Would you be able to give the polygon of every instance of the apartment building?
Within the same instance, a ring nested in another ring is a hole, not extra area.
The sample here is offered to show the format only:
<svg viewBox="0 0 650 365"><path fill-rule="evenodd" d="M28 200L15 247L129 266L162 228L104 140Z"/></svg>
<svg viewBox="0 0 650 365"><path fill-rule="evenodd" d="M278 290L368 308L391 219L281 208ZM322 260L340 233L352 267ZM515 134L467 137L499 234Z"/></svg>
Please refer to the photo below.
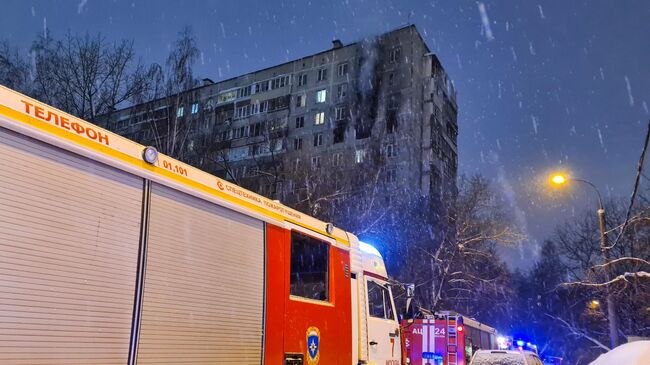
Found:
<svg viewBox="0 0 650 365"><path fill-rule="evenodd" d="M413 24L374 37L347 44L335 39L330 48L315 54L218 82L207 79L198 88L118 111L101 119L103 126L140 143L154 146L163 152L272 198L314 214L352 231L374 224L376 236L399 240L400 234L393 229L388 236L381 233L382 219L399 219L408 213L417 216L423 212L434 211L437 199L446 193L455 194L457 167L457 114L456 93L439 60L431 51Z"/></svg>

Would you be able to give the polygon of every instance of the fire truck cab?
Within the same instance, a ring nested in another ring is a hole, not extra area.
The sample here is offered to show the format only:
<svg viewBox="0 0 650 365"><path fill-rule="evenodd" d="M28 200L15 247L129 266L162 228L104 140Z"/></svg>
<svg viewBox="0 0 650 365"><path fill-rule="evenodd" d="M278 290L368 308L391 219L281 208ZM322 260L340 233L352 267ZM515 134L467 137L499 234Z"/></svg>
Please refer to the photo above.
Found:
<svg viewBox="0 0 650 365"><path fill-rule="evenodd" d="M352 234L193 167L9 89L0 86L0 298L0 364L98 364L109 365L140 364L309 365L352 364L397 365L401 359L400 333L383 258L373 247L361 242Z"/></svg>

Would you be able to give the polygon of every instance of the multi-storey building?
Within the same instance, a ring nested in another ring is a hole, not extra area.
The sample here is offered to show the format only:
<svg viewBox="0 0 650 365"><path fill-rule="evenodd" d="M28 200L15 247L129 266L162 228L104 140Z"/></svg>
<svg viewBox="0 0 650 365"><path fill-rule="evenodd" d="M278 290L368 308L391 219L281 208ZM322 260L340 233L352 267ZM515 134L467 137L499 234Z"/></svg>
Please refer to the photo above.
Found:
<svg viewBox="0 0 650 365"><path fill-rule="evenodd" d="M432 202L444 192L454 192L457 169L457 109L455 91L437 57L432 53L415 27L409 25L369 39L345 45L336 39L330 49L292 61L215 83L208 79L195 89L117 111L103 121L104 126L141 143L158 147L161 151L263 194L327 219L350 230L377 224L390 212L394 220L408 216L404 210L416 209L415 215L422 215L435 205L422 206L422 202ZM369 230L382 237L381 228ZM399 233L393 233L391 239L399 239Z"/></svg>

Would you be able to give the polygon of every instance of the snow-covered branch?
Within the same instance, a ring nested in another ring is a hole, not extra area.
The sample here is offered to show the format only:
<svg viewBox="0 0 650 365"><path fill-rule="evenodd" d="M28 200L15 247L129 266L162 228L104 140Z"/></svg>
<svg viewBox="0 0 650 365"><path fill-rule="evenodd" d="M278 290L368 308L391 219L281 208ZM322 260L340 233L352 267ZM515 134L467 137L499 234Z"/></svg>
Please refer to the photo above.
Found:
<svg viewBox="0 0 650 365"><path fill-rule="evenodd" d="M559 321L571 334L577 337L586 339L605 351L609 351L611 349L593 337L587 334L587 332L571 324L562 318L545 313L545 315L552 319Z"/></svg>
<svg viewBox="0 0 650 365"><path fill-rule="evenodd" d="M611 280L603 283L576 282L571 282L560 284L563 286L573 286L594 287L605 287L618 282L623 281L628 281L627 279L631 277L638 278L650 278L650 273L642 271L638 272L627 272L623 274L617 276Z"/></svg>

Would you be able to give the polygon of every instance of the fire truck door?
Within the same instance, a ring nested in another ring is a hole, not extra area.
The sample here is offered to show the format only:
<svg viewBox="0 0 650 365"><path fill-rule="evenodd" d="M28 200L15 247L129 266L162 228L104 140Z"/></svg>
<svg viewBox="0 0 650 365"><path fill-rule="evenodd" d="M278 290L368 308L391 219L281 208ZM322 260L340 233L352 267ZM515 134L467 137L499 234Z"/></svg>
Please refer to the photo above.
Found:
<svg viewBox="0 0 650 365"><path fill-rule="evenodd" d="M368 356L370 364L383 365L398 365L401 357L399 332L399 328L393 303L391 292L386 282L378 279L367 277L366 281L367 299L368 306L367 309L368 319L367 323L368 329Z"/></svg>

